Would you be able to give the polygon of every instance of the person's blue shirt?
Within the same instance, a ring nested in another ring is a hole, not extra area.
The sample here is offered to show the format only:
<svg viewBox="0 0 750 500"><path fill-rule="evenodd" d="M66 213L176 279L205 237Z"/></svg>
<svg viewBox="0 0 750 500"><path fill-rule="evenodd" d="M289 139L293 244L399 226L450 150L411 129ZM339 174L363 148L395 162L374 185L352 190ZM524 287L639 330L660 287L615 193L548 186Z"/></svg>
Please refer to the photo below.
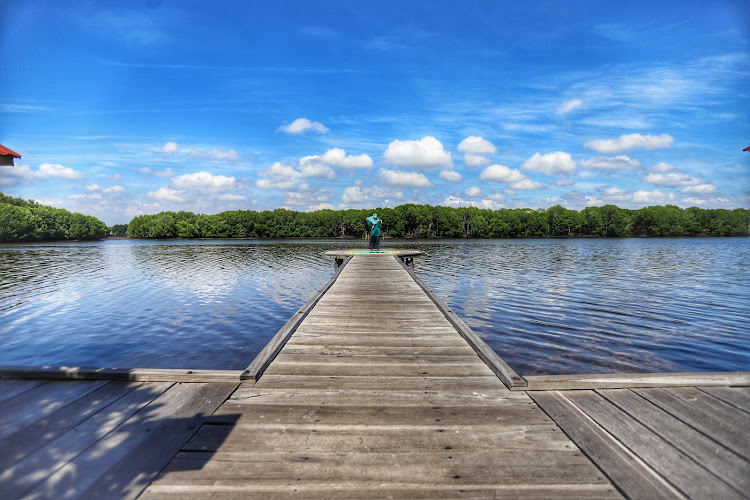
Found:
<svg viewBox="0 0 750 500"><path fill-rule="evenodd" d="M377 214L372 214L374 215L366 219L368 227L370 227L370 236L374 236L378 237L381 236L381 229L382 221L377 216Z"/></svg>

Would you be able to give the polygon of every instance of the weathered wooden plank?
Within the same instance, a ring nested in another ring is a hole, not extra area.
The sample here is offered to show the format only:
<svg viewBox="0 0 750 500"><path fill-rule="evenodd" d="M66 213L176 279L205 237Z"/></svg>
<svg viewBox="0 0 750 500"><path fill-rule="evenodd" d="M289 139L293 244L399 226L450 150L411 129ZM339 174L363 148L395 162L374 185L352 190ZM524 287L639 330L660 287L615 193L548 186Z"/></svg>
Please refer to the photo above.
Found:
<svg viewBox="0 0 750 500"><path fill-rule="evenodd" d="M434 347L430 346L422 347L400 347L387 345L375 346L351 346L347 347L330 345L311 345L287 344L279 358L284 356L288 359L294 359L298 356L308 356L312 355L333 356L337 357L339 363L344 358L356 359L360 357L390 357L398 358L402 356L425 356L450 358L468 356L476 356L475 352L467 345L456 347Z"/></svg>
<svg viewBox="0 0 750 500"><path fill-rule="evenodd" d="M360 406L383 406L387 404L395 406L446 405L474 406L489 405L500 405L519 402L529 404L530 400L524 392L510 392L507 388L464 392L428 391L385 391L301 389L265 389L254 387L240 387L227 402L241 404L279 404L284 405L311 404L343 406L347 405Z"/></svg>
<svg viewBox="0 0 750 500"><path fill-rule="evenodd" d="M439 310L443 313L448 321L455 327L457 331L487 365L507 387L527 387L526 381L492 349L457 315L453 311L448 304L439 297L409 269L404 264L404 270L407 271L414 281L419 285L435 304Z"/></svg>
<svg viewBox="0 0 750 500"><path fill-rule="evenodd" d="M703 407L696 405L697 400L691 401L686 400L674 393L674 389L650 388L652 389L634 389L635 392L690 425L727 447L745 457L750 457L750 437L745 429L748 425L748 418L727 418L719 405L720 401L716 400L717 406L710 405Z"/></svg>
<svg viewBox="0 0 750 500"><path fill-rule="evenodd" d="M321 352L313 353L290 354L287 348L274 360L274 364L329 364L334 363L342 365L365 365L369 364L384 365L401 365L405 364L416 365L429 365L433 364L444 365L457 365L484 364L478 356L471 350L462 354L449 354L437 355L421 354L395 353L390 355L376 354L361 354L357 356L349 356L341 354L326 354Z"/></svg>
<svg viewBox="0 0 750 500"><path fill-rule="evenodd" d="M0 379L0 402L8 400L22 393L34 388L47 382L46 380L31 380L9 379Z"/></svg>
<svg viewBox="0 0 750 500"><path fill-rule="evenodd" d="M516 485L502 484L474 486L465 484L458 486L445 485L441 486L372 482L351 483L346 481L327 483L291 483L281 481L276 485L248 480L246 481L235 481L231 484L154 484L147 489L141 498L151 500L159 499L200 500L207 498L229 500L239 500L249 498L261 498L265 500L286 499L291 497L305 499L349 499L354 498L425 499L448 498L540 499L551 498L602 499L623 497L609 484L570 484Z"/></svg>
<svg viewBox="0 0 750 500"><path fill-rule="evenodd" d="M0 470L7 470L24 458L57 438L69 430L77 426L98 412L137 387L141 383L114 381L95 390L48 416L24 428L0 442L3 451L0 455Z"/></svg>
<svg viewBox="0 0 750 500"><path fill-rule="evenodd" d="M146 439L144 440L85 490L81 496L87 498L104 498L114 496L126 499L136 498L168 463L201 426L205 420L238 386L240 382L205 384L182 405L176 408L164 423L152 429Z"/></svg>
<svg viewBox="0 0 750 500"><path fill-rule="evenodd" d="M682 387L678 388L670 388L666 390L695 406L703 409L708 412L715 412L732 425L741 427L750 422L748 414L732 405L725 402L695 387Z"/></svg>
<svg viewBox="0 0 750 500"><path fill-rule="evenodd" d="M144 383L113 403L18 462L0 473L0 491L6 492L9 498L18 498L65 466L71 460L98 441L171 387L173 383ZM57 496L62 489L51 488L45 496ZM70 384L80 384L84 382L66 382Z"/></svg>
<svg viewBox="0 0 750 500"><path fill-rule="evenodd" d="M284 426L252 425L242 426L204 425L183 448L183 451L207 451L240 452L251 450L256 453L323 453L334 450L338 453L395 453L407 451L413 453L440 453L450 449L460 453L493 451L499 453L514 451L570 451L573 446L558 427L551 422L543 425L521 425L485 426L482 433L475 432L470 426L454 426L439 433L432 427L367 426L367 429L339 425L317 426Z"/></svg>
<svg viewBox="0 0 750 500"><path fill-rule="evenodd" d="M203 370L171 369L131 368L122 369L117 368L61 367L45 366L39 367L17 366L0 366L0 376L15 377L25 379L64 380L119 380L153 382L224 382L238 380L242 370Z"/></svg>
<svg viewBox="0 0 750 500"><path fill-rule="evenodd" d="M384 390L427 391L479 391L496 388L502 383L495 376L473 377L368 377L334 376L308 376L304 377L289 375L266 375L255 384L259 388L341 389Z"/></svg>
<svg viewBox="0 0 750 500"><path fill-rule="evenodd" d="M203 480L228 484L249 479L260 482L271 481L295 481L314 482L335 480L353 482L381 481L402 483L407 485L514 484L605 484L609 482L600 471L577 450L544 452L540 451L497 453L456 453L452 450L444 450L443 453L352 453L295 453L214 453L209 459L205 453L182 452L170 463L155 484L198 483Z"/></svg>
<svg viewBox="0 0 750 500"><path fill-rule="evenodd" d="M340 376L363 377L380 376L387 372L389 377L427 377L431 376L454 377L493 376L492 371L483 363L478 358L476 362L460 363L364 363L360 364L346 363L321 363L295 363L275 362L266 369L266 375L289 376Z"/></svg>
<svg viewBox="0 0 750 500"><path fill-rule="evenodd" d="M570 375L547 375L527 376L526 379L529 385L525 390L562 390L647 387L711 386L750 385L750 372L704 372L702 373L646 373L624 374L592 374Z"/></svg>
<svg viewBox="0 0 750 500"><path fill-rule="evenodd" d="M633 392L627 389L611 389L597 391L611 402L623 409L632 417L688 456L719 478L733 487L739 492L750 491L750 462L716 442L712 439Z"/></svg>
<svg viewBox="0 0 750 500"><path fill-rule="evenodd" d="M156 439L158 449L160 441L168 431L169 427L186 425L193 428L193 433L199 424L191 418L197 413L192 409L201 402L211 387L220 386L225 384L185 383L176 383L148 404L93 444L47 477L28 494L32 497L58 497L61 491L70 496L78 496L86 498L102 498L101 496L88 494L96 492L88 488L97 488L98 480L111 470L115 474L119 472L122 476L107 476L110 489L108 496L132 497L130 481L135 481L134 488L138 488L138 480L131 477L133 468L139 469L141 463L148 463L149 457L138 456L130 461L128 467L119 469L114 466L123 465L121 460L139 448L147 439ZM139 473L148 475L148 471L141 471ZM170 452L174 454L179 446Z"/></svg>
<svg viewBox="0 0 750 500"><path fill-rule="evenodd" d="M428 330L436 327L437 332L446 330L451 326L436 314L431 317L427 315L416 318L402 318L389 316L376 319L369 317L360 317L345 315L319 315L304 322L300 327L303 331L308 328L321 327L337 332L347 331L351 328L355 331L368 332L375 335L383 331L399 331L405 328L419 331ZM441 325L444 330L437 330Z"/></svg>
<svg viewBox="0 0 750 500"><path fill-rule="evenodd" d="M622 491L630 498L636 499L661 498L682 498L681 494L656 472L587 415L579 408L559 392L528 392L532 398L565 432L573 441L615 484Z"/></svg>
<svg viewBox="0 0 750 500"><path fill-rule="evenodd" d="M346 259L336 271L331 279L297 311L275 335L271 340L242 373L241 379L258 379L266 368L280 351L297 328L324 294L335 282L338 276L342 273L350 259Z"/></svg>
<svg viewBox="0 0 750 500"><path fill-rule="evenodd" d="M105 381L84 381L80 382L52 381L22 393L0 406L0 439L4 439L23 428L40 420L100 387L106 383Z"/></svg>
<svg viewBox="0 0 750 500"><path fill-rule="evenodd" d="M297 336L328 336L354 340L363 339L380 344L388 343L401 337L416 340L421 339L452 340L454 345L466 345L465 341L456 335L456 329L452 327L426 326L419 326L411 327L404 324L384 325L380 324L375 330L372 325L357 327L348 324L343 332L340 325L331 325L306 325L297 332L288 343L292 343Z"/></svg>
<svg viewBox="0 0 750 500"><path fill-rule="evenodd" d="M411 336L403 335L397 336L381 335L377 337L370 335L355 336L351 335L343 336L324 333L304 333L298 332L288 341L287 346L329 346L352 347L365 347L369 346L382 347L465 347L466 343L461 338L443 335L429 335Z"/></svg>
<svg viewBox="0 0 750 500"><path fill-rule="evenodd" d="M682 493L689 497L704 498L732 498L737 496L738 492L728 484L717 477L642 424L593 391L567 391L562 394L573 402L602 427L642 460L664 477Z"/></svg>
<svg viewBox="0 0 750 500"><path fill-rule="evenodd" d="M313 423L322 424L410 425L433 425L437 427L453 425L481 425L523 422L529 425L550 422L549 418L533 404L508 404L501 406L450 406L396 407L307 405L255 405L224 403L209 419L210 423L235 422L240 425L244 422L282 423L292 425Z"/></svg>
<svg viewBox="0 0 750 500"><path fill-rule="evenodd" d="M731 405L748 413L750 413L750 387L700 387L701 390Z"/></svg>

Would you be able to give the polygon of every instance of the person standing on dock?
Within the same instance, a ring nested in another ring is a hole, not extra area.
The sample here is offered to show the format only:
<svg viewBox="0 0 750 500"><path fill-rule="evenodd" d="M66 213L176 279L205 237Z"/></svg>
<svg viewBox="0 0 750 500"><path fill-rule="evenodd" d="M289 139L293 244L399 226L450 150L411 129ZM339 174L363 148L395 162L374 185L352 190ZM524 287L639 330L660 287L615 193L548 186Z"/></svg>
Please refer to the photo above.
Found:
<svg viewBox="0 0 750 500"><path fill-rule="evenodd" d="M372 251L379 251L379 245L381 234L381 230L382 220L378 218L377 214L375 213L366 219L367 225L368 226L370 235L369 248Z"/></svg>

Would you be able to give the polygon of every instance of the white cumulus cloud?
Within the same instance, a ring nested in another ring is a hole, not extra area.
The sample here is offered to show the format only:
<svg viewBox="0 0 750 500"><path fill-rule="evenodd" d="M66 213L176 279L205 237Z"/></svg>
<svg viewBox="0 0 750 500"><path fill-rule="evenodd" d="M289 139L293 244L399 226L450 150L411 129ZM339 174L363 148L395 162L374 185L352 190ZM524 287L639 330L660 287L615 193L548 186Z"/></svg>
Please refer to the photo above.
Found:
<svg viewBox="0 0 750 500"><path fill-rule="evenodd" d="M207 172L196 172L198 173L180 175L172 179L172 185L178 189L191 190L195 189L200 190L216 191L221 190L231 189L235 187L235 178L221 175L213 175Z"/></svg>
<svg viewBox="0 0 750 500"><path fill-rule="evenodd" d="M663 205L675 202L676 196L672 193L666 193L657 189L653 191L639 190L636 191L624 190L614 187L610 187L605 190L600 198L606 203L619 204L623 208L631 207L636 208L649 205Z"/></svg>
<svg viewBox="0 0 750 500"><path fill-rule="evenodd" d="M321 178L330 179L335 177L335 173L333 169L322 161L321 157L317 156L308 156L300 159L299 163L297 167L279 162L276 162L265 170L259 173L261 177L256 183L257 187L264 189L290 189L296 185L301 179L308 178Z"/></svg>
<svg viewBox="0 0 750 500"><path fill-rule="evenodd" d="M638 148L649 150L665 148L670 148L674 140L672 136L668 134L663 134L658 136L646 135L636 133L632 134L625 134L613 139L598 139L589 141L584 144L585 147L607 154L623 152L631 149Z"/></svg>
<svg viewBox="0 0 750 500"><path fill-rule="evenodd" d="M482 192L480 188L476 186L471 186L465 190L465 194L470 197L475 198L480 197L482 196Z"/></svg>
<svg viewBox="0 0 750 500"><path fill-rule="evenodd" d="M305 206L309 210L327 203L335 194L326 189L320 189L312 188L306 184L302 184L297 191L287 192L285 196L285 204L289 207L296 207Z"/></svg>
<svg viewBox="0 0 750 500"><path fill-rule="evenodd" d="M35 177L42 178L56 178L68 180L77 180L85 178L83 174L70 168L57 164L44 163L39 166L39 170L35 173Z"/></svg>
<svg viewBox="0 0 750 500"><path fill-rule="evenodd" d="M402 192L389 189L378 186L367 187L355 186L345 188L340 202L345 205L370 205L375 204L382 200L389 199L402 199L404 196Z"/></svg>
<svg viewBox="0 0 750 500"><path fill-rule="evenodd" d="M158 201L175 202L183 202L187 200L176 190L163 187L155 191L148 192L147 196Z"/></svg>
<svg viewBox="0 0 750 500"><path fill-rule="evenodd" d="M464 155L464 162L466 166L471 167L478 167L486 165L492 162L490 159L482 155L474 154L470 154L468 153Z"/></svg>
<svg viewBox="0 0 750 500"><path fill-rule="evenodd" d="M238 208L247 202L246 198L239 190L244 186L234 178L222 175L214 175L208 172L202 171L194 173L180 175L171 179L169 185L147 193L147 197L154 200L155 207L159 210L185 210L205 212L219 212ZM116 185L109 188L103 188L101 192L111 194L120 192Z"/></svg>
<svg viewBox="0 0 750 500"><path fill-rule="evenodd" d="M518 170L509 168L509 167L503 165L495 164L489 166L480 173L480 180L485 181L491 181L503 183L519 182L528 178Z"/></svg>
<svg viewBox="0 0 750 500"><path fill-rule="evenodd" d="M484 139L480 136L469 136L460 142L458 146L458 150L470 154L493 154L497 152L497 147L492 143Z"/></svg>
<svg viewBox="0 0 750 500"><path fill-rule="evenodd" d="M463 180L463 176L458 172L454 170L443 170L439 173L439 177L447 181L452 182L459 182Z"/></svg>
<svg viewBox="0 0 750 500"><path fill-rule="evenodd" d="M370 156L366 154L356 155L347 155L345 150L338 148L334 148L327 151L322 157L322 161L330 165L347 168L369 168L373 166L373 161Z"/></svg>
<svg viewBox="0 0 750 500"><path fill-rule="evenodd" d="M538 182L531 179L525 179L520 181L512 183L510 186L511 189L516 190L523 190L528 191L545 189L544 185Z"/></svg>
<svg viewBox="0 0 750 500"><path fill-rule="evenodd" d="M440 204L444 206L455 207L468 207L468 206L486 209L497 210L504 207L502 204L495 200L490 198L484 199L478 202L473 200L465 200L454 195L450 195Z"/></svg>
<svg viewBox="0 0 750 500"><path fill-rule="evenodd" d="M649 172L654 173L665 173L675 171L676 167L674 165L663 162L661 162L649 168Z"/></svg>
<svg viewBox="0 0 750 500"><path fill-rule="evenodd" d="M43 180L52 178L66 180L81 180L85 178L84 174L73 169L58 164L42 163L37 170L33 170L29 165L20 165L14 166L8 165L4 166L0 166L0 186L13 186L28 183L37 180Z"/></svg>
<svg viewBox="0 0 750 500"><path fill-rule="evenodd" d="M381 169L379 173L386 183L397 186L410 187L428 187L432 185L424 174L417 172L407 172L396 170Z"/></svg>
<svg viewBox="0 0 750 500"><path fill-rule="evenodd" d="M576 171L576 164L569 153L559 151L543 155L536 153L521 165L521 169L541 172L548 175L575 175Z"/></svg>
<svg viewBox="0 0 750 500"><path fill-rule="evenodd" d="M451 153L445 150L441 142L435 138L430 136L426 136L420 140L408 140L404 141L396 140L392 141L383 155L386 160L396 165L419 169L430 169L451 168L453 164Z"/></svg>
<svg viewBox="0 0 750 500"><path fill-rule="evenodd" d="M580 162L581 166L589 170L609 172L640 170L642 166L641 162L624 155L620 155L613 157L596 157Z"/></svg>
<svg viewBox="0 0 750 500"><path fill-rule="evenodd" d="M685 187L679 190L681 193L688 194L711 194L716 192L717 188L712 184L704 183Z"/></svg>
<svg viewBox="0 0 750 500"><path fill-rule="evenodd" d="M324 134L330 130L320 122L312 121L306 118L298 118L290 124L280 126L279 130L286 133L295 135L302 134L308 131L313 131Z"/></svg>

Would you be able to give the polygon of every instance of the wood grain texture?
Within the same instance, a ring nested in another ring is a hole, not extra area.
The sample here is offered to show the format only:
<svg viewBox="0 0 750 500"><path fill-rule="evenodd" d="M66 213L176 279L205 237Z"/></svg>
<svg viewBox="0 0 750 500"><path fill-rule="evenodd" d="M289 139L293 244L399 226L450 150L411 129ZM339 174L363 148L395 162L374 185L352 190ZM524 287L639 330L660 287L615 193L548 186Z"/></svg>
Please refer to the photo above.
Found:
<svg viewBox="0 0 750 500"><path fill-rule="evenodd" d="M685 496L696 498L735 498L742 494L719 477L713 474L692 458L678 449L671 443L654 432L626 411L613 404L601 395L593 391L564 391L564 396L580 408L598 424L673 485Z"/></svg>
<svg viewBox="0 0 750 500"><path fill-rule="evenodd" d="M284 496L290 484L316 498L333 498L357 492L355 496L368 495L368 485L378 485L373 491L399 497L433 497L527 495L547 496L561 492L580 497L615 497L619 495L606 478L524 392L510 392L402 265L392 257L359 259L356 255L341 269L337 279L298 326L260 378L252 386L245 382L210 418L143 495L146 499L188 492L192 486L212 495Z"/></svg>
<svg viewBox="0 0 750 500"><path fill-rule="evenodd" d="M750 372L705 372L701 373L643 373L621 374L592 374L570 375L548 375L526 376L527 385L526 390L563 390L650 387L672 387L719 386L728 386L732 385L745 386L750 385Z"/></svg>
<svg viewBox="0 0 750 500"><path fill-rule="evenodd" d="M750 436L745 430L750 424L750 416L736 408L696 389L686 392L672 388L654 388L650 389L632 389L638 394L689 425L697 429L713 439L744 457L750 457Z"/></svg>
<svg viewBox="0 0 750 500"><path fill-rule="evenodd" d="M24 366L0 366L0 376L11 377L22 379L66 380L120 380L150 382L223 382L239 380L242 370L205 370L130 368L101 368L53 366L30 367Z"/></svg>
<svg viewBox="0 0 750 500"><path fill-rule="evenodd" d="M740 492L750 490L750 463L740 455L723 446L717 441L684 422L677 417L666 412L629 389L611 389L597 391L613 404L625 410L632 417L721 480L727 483Z"/></svg>
<svg viewBox="0 0 750 500"><path fill-rule="evenodd" d="M596 422L561 393L556 391L534 392L529 394L582 450L589 457L595 462L620 490L632 499L667 498L685 498L671 484Z"/></svg>

